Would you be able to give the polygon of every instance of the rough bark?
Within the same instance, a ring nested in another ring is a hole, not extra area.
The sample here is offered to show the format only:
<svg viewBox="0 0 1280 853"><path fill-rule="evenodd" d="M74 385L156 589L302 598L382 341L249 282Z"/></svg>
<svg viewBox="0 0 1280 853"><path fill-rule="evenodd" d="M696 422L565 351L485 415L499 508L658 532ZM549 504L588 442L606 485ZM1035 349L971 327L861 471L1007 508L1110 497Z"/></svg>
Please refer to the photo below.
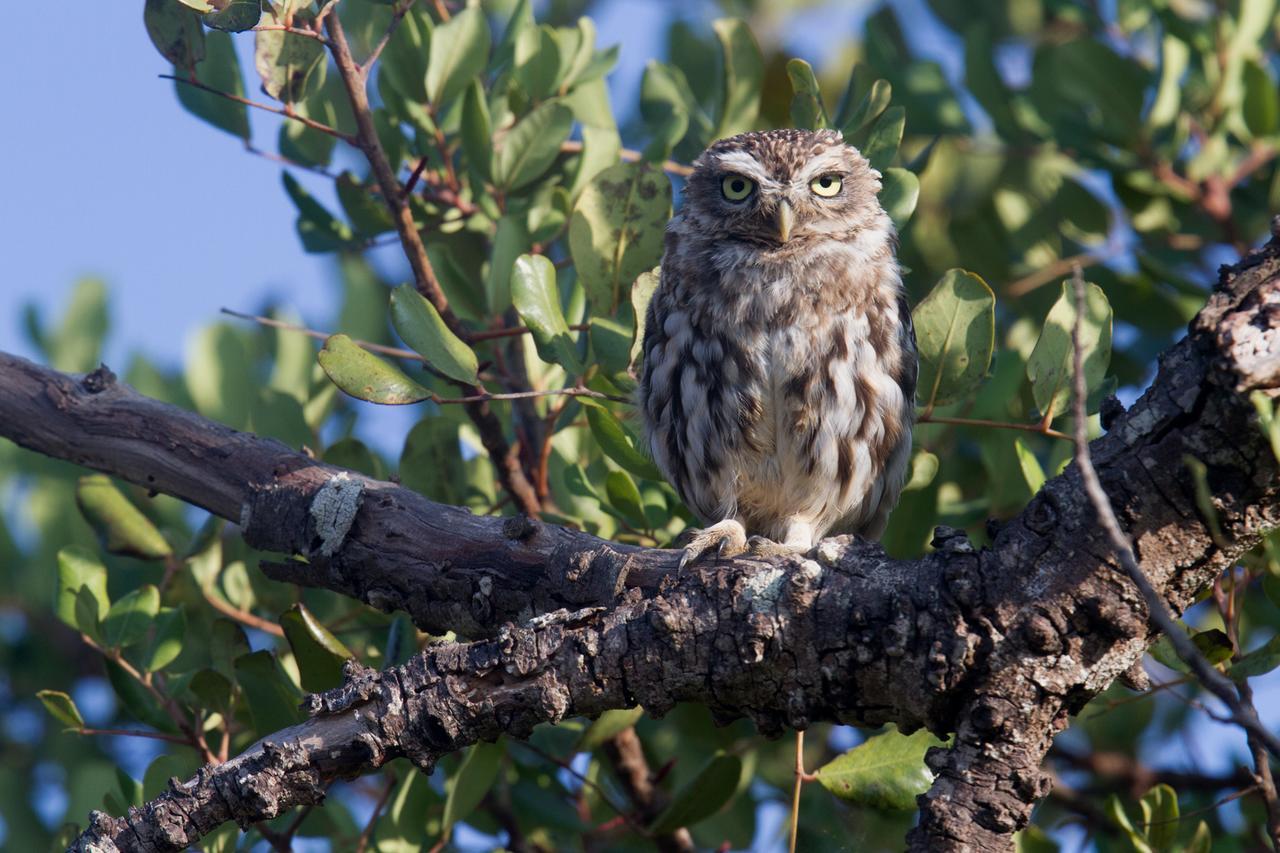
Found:
<svg viewBox="0 0 1280 853"><path fill-rule="evenodd" d="M0 354L0 434L40 452L103 470L238 521L252 546L307 557L267 568L279 579L335 590L386 609L404 609L426 630L454 628L478 641L434 648L381 674L353 666L343 687L308 699L309 721L267 737L231 762L207 769L122 818L96 814L73 850L181 850L227 819L244 825L323 798L323 782L367 771L400 755L429 770L439 757L481 739L527 735L535 724L640 704L656 716L682 701L705 703L719 719L751 718L766 735L825 719L956 734L955 745L928 757L938 779L920 801L922 819L907 839L911 850L1004 850L1050 784L1039 766L1053 736L1090 698L1139 661L1153 634L1140 596L1113 558L1073 466L1053 480L979 552L959 533L940 529L935 552L915 561L890 560L878 546L842 538L825 541L808 558L737 559L677 572L675 553L608 543L584 533L522 519L489 519L432 503L406 490L332 468L278 444L231 430L136 394L102 370L77 379ZM1092 446L1094 463L1148 577L1176 612L1275 523L1280 515L1276 458L1257 425L1247 392L1280 383L1280 251L1274 243L1229 270L1184 339L1163 355L1153 387ZM1196 506L1186 455L1205 462L1223 539L1216 543Z"/></svg>

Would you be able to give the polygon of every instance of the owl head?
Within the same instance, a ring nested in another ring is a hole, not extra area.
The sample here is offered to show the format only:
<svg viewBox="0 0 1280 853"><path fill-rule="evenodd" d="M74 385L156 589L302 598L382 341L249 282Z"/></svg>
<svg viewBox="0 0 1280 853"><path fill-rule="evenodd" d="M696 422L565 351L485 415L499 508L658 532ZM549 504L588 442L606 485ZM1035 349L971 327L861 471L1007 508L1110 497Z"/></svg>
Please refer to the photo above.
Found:
<svg viewBox="0 0 1280 853"><path fill-rule="evenodd" d="M792 253L821 240L849 240L869 228L891 228L876 195L881 188L880 175L854 147L845 144L839 131L783 129L742 134L713 143L696 161L686 187L685 215L696 219L703 228L725 238Z"/></svg>

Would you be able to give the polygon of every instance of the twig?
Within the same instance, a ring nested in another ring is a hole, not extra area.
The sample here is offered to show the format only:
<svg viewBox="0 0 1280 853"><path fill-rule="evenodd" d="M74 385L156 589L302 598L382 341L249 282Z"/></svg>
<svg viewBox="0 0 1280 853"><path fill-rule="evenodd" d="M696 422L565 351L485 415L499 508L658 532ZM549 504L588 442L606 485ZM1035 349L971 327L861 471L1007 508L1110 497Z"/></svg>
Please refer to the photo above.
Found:
<svg viewBox="0 0 1280 853"><path fill-rule="evenodd" d="M271 113L299 122L308 127L335 137L354 146L357 142L355 137L292 111L248 99L207 85L196 80L179 77L173 75L161 74L159 78L172 80L179 84L189 86L247 106Z"/></svg>
<svg viewBox="0 0 1280 853"><path fill-rule="evenodd" d="M663 171L677 176L686 177L692 174L694 170L692 166L679 163L668 159L661 163ZM583 142L576 140L567 140L561 144L560 149L561 153L580 153L583 149ZM643 159L643 154L635 149L620 149L619 156L622 161L637 162Z"/></svg>
<svg viewBox="0 0 1280 853"><path fill-rule="evenodd" d="M294 168L307 171L335 180L338 176L324 167L305 163L286 157L277 153L258 148L246 141L245 150L253 155Z"/></svg>
<svg viewBox="0 0 1280 853"><path fill-rule="evenodd" d="M644 835L648 834L646 829L634 820L623 807L613 800L606 789L598 783L579 771L569 762L550 754L532 742L511 740L511 742L527 749L547 761L562 769L578 780L583 786L591 788L600 798L603 803L629 824L638 832Z"/></svg>
<svg viewBox="0 0 1280 853"><path fill-rule="evenodd" d="M281 31L314 39L327 46L328 40L320 33L310 29L293 27L288 25L261 25L250 28L252 32L277 31Z"/></svg>
<svg viewBox="0 0 1280 853"><path fill-rule="evenodd" d="M980 427L1009 429L1027 432L1070 441L1072 437L1060 431L1050 428L1044 423L1029 424L1004 422L989 420L941 416L928 412L917 415L916 424L926 424L930 423Z"/></svg>
<svg viewBox="0 0 1280 853"><path fill-rule="evenodd" d="M415 0L402 0L393 7L392 17L386 30L378 42L373 48L369 55L359 67L359 74L366 79L370 70L391 39L395 30L407 12L414 4Z"/></svg>
<svg viewBox="0 0 1280 853"><path fill-rule="evenodd" d="M1081 272L1077 267L1072 278L1075 292L1076 318L1072 333L1073 353L1074 426L1077 463L1085 491L1095 509L1099 523L1110 539L1120 563L1143 597L1152 621L1168 639L1181 660L1188 666L1202 685L1216 696L1230 711L1230 718L1242 727L1274 756L1280 756L1280 740L1264 727L1255 711L1241 702L1233 684L1209 663L1177 624L1164 601L1151 584L1138 564L1130 544L1122 529L1092 464L1088 443L1085 404L1087 393L1083 369L1083 355L1079 340L1081 320L1085 311L1085 283Z"/></svg>
<svg viewBox="0 0 1280 853"><path fill-rule="evenodd" d="M801 792L807 774L804 768L804 730L797 730L795 745L795 760L792 802L790 818L789 853L796 853Z"/></svg>
<svg viewBox="0 0 1280 853"><path fill-rule="evenodd" d="M487 393L458 398L441 398L432 394L431 401L441 405L465 404L495 401L506 401L555 396L582 397L607 400L622 403L632 403L629 398L583 388L574 387L568 388L499 393Z"/></svg>
<svg viewBox="0 0 1280 853"><path fill-rule="evenodd" d="M1101 255L1087 252L1060 259L1013 282L1004 289L1010 297L1019 297L1072 272L1076 266L1087 268L1095 265L1102 260Z"/></svg>
<svg viewBox="0 0 1280 853"><path fill-rule="evenodd" d="M193 746L188 738L167 733L142 730L110 729L103 729L83 727L78 730L79 734L87 736L111 736L132 737L159 740L186 746Z"/></svg>
<svg viewBox="0 0 1280 853"><path fill-rule="evenodd" d="M372 836L375 826L395 787L397 780L397 776L392 770L387 773L387 782L365 826L358 839L355 849L355 853L364 853Z"/></svg>
<svg viewBox="0 0 1280 853"><path fill-rule="evenodd" d="M1267 818L1267 832L1273 848L1280 851L1280 801L1265 745L1253 733L1247 733L1247 742L1255 764L1254 776L1255 782L1264 802ZM1252 710L1254 709L1252 688L1245 679L1236 686L1242 703Z"/></svg>
<svg viewBox="0 0 1280 853"><path fill-rule="evenodd" d="M321 341L328 339L332 333L312 329L298 324L294 324L258 315L254 315L223 307L221 313L241 319L252 321L264 326L290 331L295 331ZM383 345L362 340L353 340L354 344L365 350L407 360L426 361L421 355L410 350Z"/></svg>
<svg viewBox="0 0 1280 853"><path fill-rule="evenodd" d="M229 618L246 626L259 630L277 637L284 637L284 632L279 625L247 611L242 610L223 600L208 590L202 590L203 597L207 603L220 613Z"/></svg>
<svg viewBox="0 0 1280 853"><path fill-rule="evenodd" d="M480 331L471 333L470 340L474 342L521 335L532 332L529 328L521 326ZM590 331L590 324L586 323L569 324L570 331Z"/></svg>

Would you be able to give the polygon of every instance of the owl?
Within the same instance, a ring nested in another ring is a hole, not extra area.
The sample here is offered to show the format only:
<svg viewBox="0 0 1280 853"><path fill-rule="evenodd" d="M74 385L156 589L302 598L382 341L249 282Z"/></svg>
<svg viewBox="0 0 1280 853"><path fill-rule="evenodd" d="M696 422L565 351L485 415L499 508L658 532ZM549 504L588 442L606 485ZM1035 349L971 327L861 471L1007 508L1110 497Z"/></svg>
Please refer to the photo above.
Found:
<svg viewBox="0 0 1280 853"><path fill-rule="evenodd" d="M705 525L687 544L682 565L705 554L806 552L830 531L878 539L900 494L909 462L917 366L915 339L896 257L897 232L877 199L881 175L835 131L779 130L747 133L713 143L696 161L685 188L683 207L667 227L660 283L647 310L638 401L652 458L684 501Z"/></svg>

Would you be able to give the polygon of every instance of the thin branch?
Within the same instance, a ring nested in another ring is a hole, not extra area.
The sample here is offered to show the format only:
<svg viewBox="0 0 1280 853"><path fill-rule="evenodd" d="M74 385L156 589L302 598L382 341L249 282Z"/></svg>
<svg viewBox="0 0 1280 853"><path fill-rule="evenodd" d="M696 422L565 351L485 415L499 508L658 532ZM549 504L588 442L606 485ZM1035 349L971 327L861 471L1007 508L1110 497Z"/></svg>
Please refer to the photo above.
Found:
<svg viewBox="0 0 1280 853"><path fill-rule="evenodd" d="M1071 273L1076 266L1088 268L1101 262L1103 256L1090 252L1085 252L1058 260L1009 284L1005 289L1007 296L1020 297L1042 286Z"/></svg>
<svg viewBox="0 0 1280 853"><path fill-rule="evenodd" d="M531 333L531 329L524 326L486 330L471 333L470 340L475 342L521 335ZM570 331L590 331L590 324L586 323L569 324Z"/></svg>
<svg viewBox="0 0 1280 853"><path fill-rule="evenodd" d="M387 781L359 838L355 847L355 853L364 853L372 837L376 824L393 792L397 781L397 775L390 770L387 774Z"/></svg>
<svg viewBox="0 0 1280 853"><path fill-rule="evenodd" d="M318 41L322 44L327 45L328 41L322 34L311 29L301 28L285 25L259 25L249 29L254 32L275 31L281 31L313 39Z"/></svg>
<svg viewBox="0 0 1280 853"><path fill-rule="evenodd" d="M388 44L400 22L416 0L402 0L393 7L392 17L386 30L367 58L359 66L359 72L361 76L367 79L370 70Z"/></svg>
<svg viewBox="0 0 1280 853"><path fill-rule="evenodd" d="M209 591L202 590L203 597L207 603L220 613L225 616L248 627L256 629L280 638L284 637L283 629L277 624L247 611L242 610L225 601Z"/></svg>
<svg viewBox="0 0 1280 853"><path fill-rule="evenodd" d="M89 736L115 736L141 738L159 740L189 747L193 745L189 739L185 737L156 731L117 729L104 729L83 727L77 730L78 734Z"/></svg>
<svg viewBox="0 0 1280 853"><path fill-rule="evenodd" d="M1044 422L1033 424L1002 422L992 420L942 416L927 412L918 414L916 424L943 424L989 428L1008 429L1027 432L1070 441L1072 437L1060 431L1050 428Z"/></svg>
<svg viewBox="0 0 1280 853"><path fill-rule="evenodd" d="M250 314L223 307L221 313L241 319L248 320L268 327L297 332L322 341L326 340L333 335L327 332L312 329L302 325L290 323L263 316ZM351 341L362 349L392 357L422 362L426 360L419 354L410 350L383 345L363 340Z"/></svg>
<svg viewBox="0 0 1280 853"><path fill-rule="evenodd" d="M441 398L433 394L430 400L441 405L467 404L494 401L507 401L556 396L593 398L628 404L632 403L631 398L577 387L567 388L501 393L487 393L458 398Z"/></svg>
<svg viewBox="0 0 1280 853"><path fill-rule="evenodd" d="M172 80L179 84L192 87L244 105L296 121L312 129L329 135L353 145L357 145L356 138L334 128L289 110L275 107L214 88L196 80L161 73L160 78Z"/></svg>
<svg viewBox="0 0 1280 853"><path fill-rule="evenodd" d="M1245 706L1231 681L1221 674L1199 651L1190 638L1178 625L1164 600L1151 584L1138 564L1130 543L1123 531L1092 463L1088 442L1085 403L1087 395L1079 333L1085 310L1085 282L1079 269L1073 274L1076 308L1076 321L1073 327L1073 376L1076 459L1084 488L1096 512L1099 523L1109 538L1121 565L1141 594L1151 619L1168 639L1181 660L1192 670L1200 684L1214 694L1230 711L1230 719L1242 727L1274 756L1280 756L1280 740L1264 726L1253 709Z"/></svg>
<svg viewBox="0 0 1280 853"><path fill-rule="evenodd" d="M573 767L572 763L551 754L529 741L512 740L511 743L516 744L534 753L546 761L555 765L565 771L578 780L580 784L593 790L605 805L619 816L641 835L647 836L648 832L644 826L640 824L620 805L615 801L604 787Z"/></svg>
<svg viewBox="0 0 1280 853"><path fill-rule="evenodd" d="M694 170L692 166L676 162L668 159L662 162L661 166L664 172L681 177L686 177L692 174ZM576 140L567 140L561 144L560 149L561 153L580 153L583 149L583 142ZM640 162L643 158L642 153L636 150L623 148L619 153L620 160L631 162Z"/></svg>

